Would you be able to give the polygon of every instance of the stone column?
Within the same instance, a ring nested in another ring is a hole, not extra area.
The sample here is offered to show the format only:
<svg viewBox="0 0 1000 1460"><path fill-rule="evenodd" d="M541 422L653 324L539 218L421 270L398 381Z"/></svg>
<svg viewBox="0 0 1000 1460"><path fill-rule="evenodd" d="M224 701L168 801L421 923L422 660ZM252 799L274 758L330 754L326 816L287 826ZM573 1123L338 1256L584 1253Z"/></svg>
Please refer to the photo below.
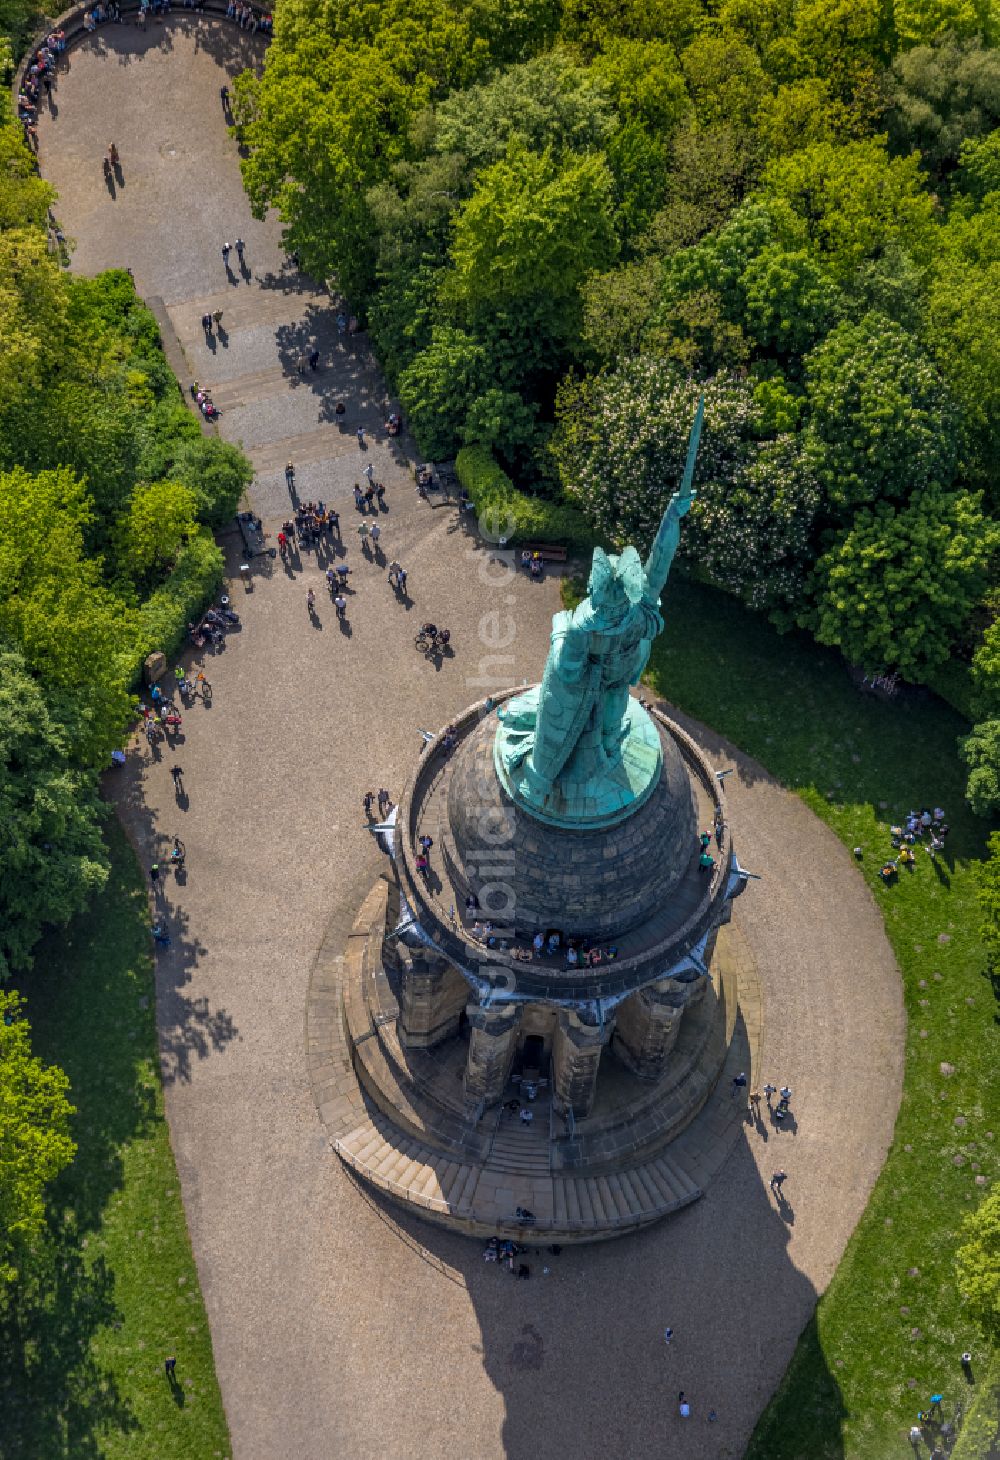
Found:
<svg viewBox="0 0 1000 1460"><path fill-rule="evenodd" d="M468 1100L493 1105L501 1099L512 1063L521 1010L519 1005L506 1003L496 1007L484 1007L474 999L468 1002L466 1009L470 1027L470 1040L464 1079L465 1094Z"/></svg>
<svg viewBox="0 0 1000 1460"><path fill-rule="evenodd" d="M400 948L401 992L398 1026L400 1042L407 1048L427 1048L456 1033L461 1014L468 999L469 987L465 979L444 958L429 951Z"/></svg>
<svg viewBox="0 0 1000 1460"><path fill-rule="evenodd" d="M594 1103L598 1068L602 1050L613 1029L613 1021L589 1023L575 1010L561 1010L553 1046L553 1077L556 1108L563 1113L571 1109L575 1118L588 1115Z"/></svg>
<svg viewBox="0 0 1000 1460"><path fill-rule="evenodd" d="M618 1011L614 1050L624 1062L640 1079L655 1080L662 1075L677 1039L685 1009L702 997L707 979L693 971L679 978L665 977L642 989L625 1000Z"/></svg>

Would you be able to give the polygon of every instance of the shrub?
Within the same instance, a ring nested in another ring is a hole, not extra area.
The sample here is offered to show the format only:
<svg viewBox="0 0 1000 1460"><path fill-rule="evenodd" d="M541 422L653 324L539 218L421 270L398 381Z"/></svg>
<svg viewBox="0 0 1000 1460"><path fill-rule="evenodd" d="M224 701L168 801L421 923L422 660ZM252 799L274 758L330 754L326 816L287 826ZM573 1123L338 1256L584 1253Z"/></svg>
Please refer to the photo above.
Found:
<svg viewBox="0 0 1000 1460"><path fill-rule="evenodd" d="M970 734L959 741L959 752L970 768L965 797L977 815L988 817L1000 810L1000 719L990 719L975 724Z"/></svg>
<svg viewBox="0 0 1000 1460"><path fill-rule="evenodd" d="M573 508L519 491L485 447L475 445L462 448L456 459L456 470L460 483L467 490L479 517L489 517L491 524L489 530L509 541L533 541L559 544L581 552L590 551L596 540L594 533L582 515Z"/></svg>
<svg viewBox="0 0 1000 1460"><path fill-rule="evenodd" d="M169 657L176 653L185 639L188 622L196 618L221 585L223 576L223 555L208 531L203 530L181 549L174 568L161 587L150 596L140 609L135 668L138 676L142 662L149 653L159 650Z"/></svg>

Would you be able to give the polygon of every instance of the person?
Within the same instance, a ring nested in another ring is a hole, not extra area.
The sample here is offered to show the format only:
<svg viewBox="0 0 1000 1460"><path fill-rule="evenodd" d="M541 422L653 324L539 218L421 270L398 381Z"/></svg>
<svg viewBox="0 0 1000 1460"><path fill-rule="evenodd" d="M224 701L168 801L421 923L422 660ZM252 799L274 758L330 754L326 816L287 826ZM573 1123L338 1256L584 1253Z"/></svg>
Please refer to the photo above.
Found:
<svg viewBox="0 0 1000 1460"><path fill-rule="evenodd" d="M407 570L401 566L397 568L396 579L396 588L401 595L405 595L407 583Z"/></svg>
<svg viewBox="0 0 1000 1460"><path fill-rule="evenodd" d="M150 867L150 876L151 882L155 888L158 882L160 871L159 863L154 862Z"/></svg>
<svg viewBox="0 0 1000 1460"><path fill-rule="evenodd" d="M377 550L381 534L381 528L377 521L370 526L370 537L373 545Z"/></svg>
<svg viewBox="0 0 1000 1460"><path fill-rule="evenodd" d="M229 106L229 90L227 85L223 84L220 88L220 99L224 110L228 110Z"/></svg>
<svg viewBox="0 0 1000 1460"><path fill-rule="evenodd" d="M239 261L242 267L244 262L245 244L243 240L238 237L235 245Z"/></svg>
<svg viewBox="0 0 1000 1460"><path fill-rule="evenodd" d="M909 1435L909 1440L915 1452L919 1455L921 1450L923 1437L922 1430L919 1425L915 1424L910 1428Z"/></svg>
<svg viewBox="0 0 1000 1460"><path fill-rule="evenodd" d="M344 621L346 613L347 605L346 600L339 592L334 599L334 604L338 620Z"/></svg>
<svg viewBox="0 0 1000 1460"><path fill-rule="evenodd" d="M363 450L366 448L365 431L363 426L359 426L357 429L357 436L359 448Z"/></svg>
<svg viewBox="0 0 1000 1460"><path fill-rule="evenodd" d="M175 836L173 839L173 847L171 853L171 862L176 866L183 866L185 859L185 851L179 838Z"/></svg>
<svg viewBox="0 0 1000 1460"><path fill-rule="evenodd" d="M899 860L904 866L911 867L915 865L915 854L910 846L905 845L900 849Z"/></svg>
<svg viewBox="0 0 1000 1460"><path fill-rule="evenodd" d="M347 564L338 564L336 569L338 577L339 586L342 592L346 587L349 574L351 570Z"/></svg>
<svg viewBox="0 0 1000 1460"><path fill-rule="evenodd" d="M375 484L375 493L380 510L385 507L385 488L383 483L379 482Z"/></svg>
<svg viewBox="0 0 1000 1460"><path fill-rule="evenodd" d="M364 503L364 495L359 483L355 483L354 488L354 498L357 511L363 511Z"/></svg>
<svg viewBox="0 0 1000 1460"><path fill-rule="evenodd" d="M374 481L374 470L372 462L370 460L366 465L363 472L364 476L367 478L369 485Z"/></svg>
<svg viewBox="0 0 1000 1460"><path fill-rule="evenodd" d="M175 788L179 787L182 780L183 774L182 768L176 764L171 767L171 774L175 784Z"/></svg>
<svg viewBox="0 0 1000 1460"><path fill-rule="evenodd" d="M310 369L315 372L318 368L319 360L319 349L313 348L308 357L308 361Z"/></svg>
<svg viewBox="0 0 1000 1460"><path fill-rule="evenodd" d="M699 869L703 871L710 871L714 868L715 862L714 856L706 850L703 850L699 857Z"/></svg>
<svg viewBox="0 0 1000 1460"><path fill-rule="evenodd" d="M420 633L436 643L438 630L435 624L430 622L422 624Z"/></svg>
<svg viewBox="0 0 1000 1460"><path fill-rule="evenodd" d="M224 312L220 309L217 309L212 312L212 319L217 329L221 326L221 320Z"/></svg>
<svg viewBox="0 0 1000 1460"><path fill-rule="evenodd" d="M366 556L369 554L369 527L367 521L362 521L357 528L358 535L361 543L361 547Z"/></svg>
<svg viewBox="0 0 1000 1460"><path fill-rule="evenodd" d="M165 1369L166 1375L171 1381L175 1381L176 1357L171 1355L165 1359Z"/></svg>
<svg viewBox="0 0 1000 1460"><path fill-rule="evenodd" d="M388 581L392 584L396 576L400 570L400 564L395 560L389 563L388 572Z"/></svg>
<svg viewBox="0 0 1000 1460"><path fill-rule="evenodd" d="M683 1419L690 1417L691 1412L690 1405L686 1398L684 1391L680 1391L678 1395L679 1416Z"/></svg>
<svg viewBox="0 0 1000 1460"><path fill-rule="evenodd" d="M531 1124L535 1114L527 1107L522 1107L520 1111L520 1119L522 1124L526 1126Z"/></svg>
<svg viewBox="0 0 1000 1460"><path fill-rule="evenodd" d="M429 853L434 844L433 839L425 833L418 838L418 843L423 853L429 857Z"/></svg>
<svg viewBox="0 0 1000 1460"><path fill-rule="evenodd" d="M708 849L711 841L711 835L707 830L701 833L700 838L701 846L703 851Z"/></svg>
<svg viewBox="0 0 1000 1460"><path fill-rule="evenodd" d="M429 861L427 857L424 853L419 853L416 858L416 870L426 881L429 874Z"/></svg>
<svg viewBox="0 0 1000 1460"><path fill-rule="evenodd" d="M747 1077L745 1072L741 1072L732 1078L730 1091L731 1099L736 1097L738 1092L746 1089L747 1083Z"/></svg>
<svg viewBox="0 0 1000 1460"><path fill-rule="evenodd" d="M373 820L373 806L375 799L375 792L369 789L365 794L363 799L364 809L364 813L369 821Z"/></svg>
<svg viewBox="0 0 1000 1460"><path fill-rule="evenodd" d="M231 246L227 240L222 246L221 251L224 263L228 271Z"/></svg>
<svg viewBox="0 0 1000 1460"><path fill-rule="evenodd" d="M315 592L310 588L307 592L307 609L309 614L312 615L315 610Z"/></svg>
<svg viewBox="0 0 1000 1460"><path fill-rule="evenodd" d="M567 947L566 958L567 966L574 967L578 964L579 959L579 955L575 946L571 944Z"/></svg>
<svg viewBox="0 0 1000 1460"><path fill-rule="evenodd" d="M285 475L286 485L290 490L294 483L295 470L292 461L287 461L285 469Z"/></svg>
<svg viewBox="0 0 1000 1460"><path fill-rule="evenodd" d="M118 167L120 159L118 150L115 143L111 141L108 151L109 159L113 167Z"/></svg>
<svg viewBox="0 0 1000 1460"><path fill-rule="evenodd" d="M664 1343L669 1346L673 1336L673 1330L671 1326L664 1329Z"/></svg>
<svg viewBox="0 0 1000 1460"><path fill-rule="evenodd" d="M532 940L532 946L535 954L540 956L544 947L544 935L541 931L537 931Z"/></svg>
<svg viewBox="0 0 1000 1460"><path fill-rule="evenodd" d="M782 1187L787 1177L787 1173L782 1169L773 1173L770 1182L770 1190L780 1197Z"/></svg>
<svg viewBox="0 0 1000 1460"><path fill-rule="evenodd" d="M283 529L278 534L277 541L280 555L282 559L286 558L288 546L288 539Z"/></svg>
<svg viewBox="0 0 1000 1460"><path fill-rule="evenodd" d="M386 788L383 787L378 790L378 806L380 814L384 819L392 808L392 802L390 794Z"/></svg>

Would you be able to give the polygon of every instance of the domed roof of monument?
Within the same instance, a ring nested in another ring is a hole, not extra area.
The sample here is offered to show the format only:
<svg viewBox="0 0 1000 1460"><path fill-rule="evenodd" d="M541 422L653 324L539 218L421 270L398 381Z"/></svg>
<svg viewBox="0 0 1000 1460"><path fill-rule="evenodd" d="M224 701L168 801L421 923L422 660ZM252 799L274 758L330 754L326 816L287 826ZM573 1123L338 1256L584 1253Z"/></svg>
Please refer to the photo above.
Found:
<svg viewBox="0 0 1000 1460"><path fill-rule="evenodd" d="M696 859L699 848L696 804L689 772L674 737L659 724L663 760L660 777L651 795L632 815L614 825L597 829L552 826L540 821L513 801L500 784L493 760L497 717L489 715L458 748L451 769L448 797L449 844L444 848L455 881L473 890L486 916L499 926L512 923L521 937L556 928L568 936L606 940L621 936L658 912L668 912L672 893Z"/></svg>

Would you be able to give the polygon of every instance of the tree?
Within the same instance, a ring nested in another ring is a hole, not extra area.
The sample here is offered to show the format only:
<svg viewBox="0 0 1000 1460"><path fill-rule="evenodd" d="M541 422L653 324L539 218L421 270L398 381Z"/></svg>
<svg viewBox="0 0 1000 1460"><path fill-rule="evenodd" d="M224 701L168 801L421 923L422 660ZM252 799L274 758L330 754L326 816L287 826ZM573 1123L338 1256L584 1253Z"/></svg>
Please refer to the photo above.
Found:
<svg viewBox="0 0 1000 1460"><path fill-rule="evenodd" d="M581 286L584 309L583 337L590 355L600 364L614 364L620 356L638 353L648 322L660 303L662 292L662 266L657 258L645 258L602 274L594 274Z"/></svg>
<svg viewBox="0 0 1000 1460"><path fill-rule="evenodd" d="M485 347L468 333L441 324L434 328L430 345L414 358L399 377L400 400L424 455L433 461L452 457L463 438L463 430L471 403L488 388L491 376L490 363Z"/></svg>
<svg viewBox="0 0 1000 1460"><path fill-rule="evenodd" d="M721 125L707 128L681 126L673 137L670 146L670 165L666 183L666 204L651 222L647 245L649 251L667 254L695 242L724 223L758 179L761 158L759 142L752 131Z"/></svg>
<svg viewBox="0 0 1000 1460"><path fill-rule="evenodd" d="M598 73L574 63L566 53L555 50L500 72L484 83L449 96L435 111L434 148L438 153L461 155L474 169L494 163L505 156L511 137L519 136L530 150L540 152L549 147L557 157L569 151L587 151L601 148L618 124L612 105Z"/></svg>
<svg viewBox="0 0 1000 1460"><path fill-rule="evenodd" d="M804 354L835 322L841 303L841 292L807 249L789 250L772 243L748 263L741 280L746 299L746 329L762 347L783 356Z"/></svg>
<svg viewBox="0 0 1000 1460"><path fill-rule="evenodd" d="M977 714L987 719L1000 717L1000 615L992 619L984 631L980 642L973 655L970 671L973 693L973 707ZM995 613L1000 608L999 595L995 591L992 600L988 600L987 607Z"/></svg>
<svg viewBox="0 0 1000 1460"><path fill-rule="evenodd" d="M17 469L0 475L0 638L13 643L48 690L61 715L64 695L72 697L74 719L73 756L75 764L104 766L112 749L121 744L133 703L127 687L134 668L136 622L133 614L100 582L100 561L85 555L84 532L92 516L92 503L79 480L68 470L30 474Z"/></svg>
<svg viewBox="0 0 1000 1460"><path fill-rule="evenodd" d="M841 101L834 97L828 83L820 77L810 76L789 83L762 97L754 122L769 154L783 155L817 143L839 143L849 140L857 134L859 124L856 115Z"/></svg>
<svg viewBox="0 0 1000 1460"><path fill-rule="evenodd" d="M960 754L970 769L965 796L976 815L990 817L1000 810L1000 717L976 723L970 734L960 741Z"/></svg>
<svg viewBox="0 0 1000 1460"><path fill-rule="evenodd" d="M790 75L819 75L827 80L838 97L857 105L874 86L876 79L890 59L891 33L886 7L867 0L804 0L795 9L791 37L774 43L768 58L772 67L784 66Z"/></svg>
<svg viewBox="0 0 1000 1460"><path fill-rule="evenodd" d="M682 53L680 59L699 124L704 127L727 125L743 130L748 130L764 96L770 88L756 51L734 34L704 32L696 37Z"/></svg>
<svg viewBox="0 0 1000 1460"><path fill-rule="evenodd" d="M126 573L140 584L172 567L182 544L197 531L197 498L191 489L177 482L161 480L150 483L140 483L133 491L127 511L120 524L118 534L119 561Z"/></svg>
<svg viewBox="0 0 1000 1460"><path fill-rule="evenodd" d="M76 1113L67 1098L70 1083L61 1068L46 1065L31 1053L29 1027L22 1014L22 1001L16 993L0 991L0 1220L0 1297L18 1277L18 1264L30 1243L41 1232L45 1219L45 1188L75 1156L76 1146L70 1135L70 1118Z"/></svg>
<svg viewBox="0 0 1000 1460"><path fill-rule="evenodd" d="M585 54L592 55L617 38L666 41L679 50L692 39L705 21L705 10L700 0L562 0L562 34L570 41L579 45Z"/></svg>
<svg viewBox="0 0 1000 1460"><path fill-rule="evenodd" d="M808 237L829 271L839 280L850 276L862 261L875 256L893 242L899 242L919 259L926 258L933 245L934 202L924 191L917 155L891 159L876 139L840 144L829 142L813 143L790 155L774 159L765 170L762 191L766 197L786 202L806 226Z"/></svg>
<svg viewBox="0 0 1000 1460"><path fill-rule="evenodd" d="M714 581L730 591L739 593L754 609L771 611L783 625L791 625L788 611L799 608L814 553L811 532L821 495L808 461L795 437L788 435L763 443L749 460L739 466L730 479L716 475L701 485L685 551Z"/></svg>
<svg viewBox="0 0 1000 1460"><path fill-rule="evenodd" d="M979 496L927 487L913 493L904 507L881 501L855 512L850 528L817 560L809 588L812 604L801 612L798 622L812 630L819 641L839 648L850 661L869 671L893 668L915 680L946 660L951 645L986 588L991 554L996 550L997 529L982 516Z"/></svg>
<svg viewBox="0 0 1000 1460"><path fill-rule="evenodd" d="M940 179L956 167L964 141L985 135L1000 122L1000 53L983 47L978 39L958 40L950 36L935 45L920 45L899 55L893 63L892 106L889 114L890 136L898 151L918 150L924 162Z"/></svg>
<svg viewBox="0 0 1000 1460"><path fill-rule="evenodd" d="M668 360L644 355L621 362L616 370L582 382L564 381L557 400L557 429L551 445L564 491L601 533L618 543L650 544L684 469L688 439L700 392L705 394L705 417L697 465L696 486L701 495L723 494L752 456L750 423L751 399L748 386L732 377L720 376L698 385ZM696 505L689 522L694 523L701 506Z"/></svg>
<svg viewBox="0 0 1000 1460"><path fill-rule="evenodd" d="M1000 128L996 128L980 139L970 138L963 141L959 150L959 169L956 180L960 188L981 204L988 193L1000 191Z"/></svg>
<svg viewBox="0 0 1000 1460"><path fill-rule="evenodd" d="M183 484L193 494L199 519L213 527L221 527L233 517L238 508L242 495L253 479L253 465L238 447L216 437L199 436L184 441L176 448L165 468L172 480Z"/></svg>
<svg viewBox="0 0 1000 1460"><path fill-rule="evenodd" d="M609 41L603 50L593 61L591 69L612 99L623 121L641 123L651 133L666 137L691 112L691 103L675 50L666 42L617 38Z"/></svg>
<svg viewBox="0 0 1000 1460"><path fill-rule="evenodd" d="M21 129L9 109L0 121L0 230L20 229L28 225L44 229L47 211L55 197L54 189L39 177L35 160L25 143ZM0 33L7 28L0 18ZM4 71L0 55L0 74Z"/></svg>
<svg viewBox="0 0 1000 1460"><path fill-rule="evenodd" d="M965 1239L955 1255L958 1280L967 1310L991 1344L1000 1341L1000 1186L987 1194L976 1211L966 1216L959 1233ZM994 857L1000 855L1000 846L994 846Z"/></svg>
<svg viewBox="0 0 1000 1460"><path fill-rule="evenodd" d="M488 0L473 0L468 12L473 33L484 40L494 61L501 65L522 61L551 45L557 33L561 15L560 0L510 0L501 7Z"/></svg>
<svg viewBox="0 0 1000 1460"><path fill-rule="evenodd" d="M668 154L666 144L641 122L631 120L610 139L606 153L608 167L613 179L614 198L618 231L623 247L629 247L638 243L664 199Z"/></svg>
<svg viewBox="0 0 1000 1460"><path fill-rule="evenodd" d="M5 831L0 843L0 981L31 966L31 951L46 923L66 923L106 881L108 863L99 829L101 810L94 774L75 768L72 754L73 724L59 720L19 653L0 647L0 821Z"/></svg>
<svg viewBox="0 0 1000 1460"><path fill-rule="evenodd" d="M957 420L950 396L936 369L911 336L879 315L867 315L857 323L843 322L805 360L806 393L811 412L807 430L807 445L830 510L839 517L847 516L852 508L884 498L902 501L932 485L949 486L956 468Z"/></svg>
<svg viewBox="0 0 1000 1460"><path fill-rule="evenodd" d="M511 143L505 158L479 174L474 194L457 215L452 252L451 295L471 323L500 315L517 320L520 331L542 335L558 344L572 342L578 334L581 314L579 287L589 273L608 268L618 250L612 222L612 182L604 161L597 155L570 156L561 163L548 151L540 155L529 153L521 144Z"/></svg>
<svg viewBox="0 0 1000 1460"><path fill-rule="evenodd" d="M962 39L983 38L992 43L996 40L992 0L893 0L893 19L897 40L901 47L917 46L939 41L947 37Z"/></svg>

